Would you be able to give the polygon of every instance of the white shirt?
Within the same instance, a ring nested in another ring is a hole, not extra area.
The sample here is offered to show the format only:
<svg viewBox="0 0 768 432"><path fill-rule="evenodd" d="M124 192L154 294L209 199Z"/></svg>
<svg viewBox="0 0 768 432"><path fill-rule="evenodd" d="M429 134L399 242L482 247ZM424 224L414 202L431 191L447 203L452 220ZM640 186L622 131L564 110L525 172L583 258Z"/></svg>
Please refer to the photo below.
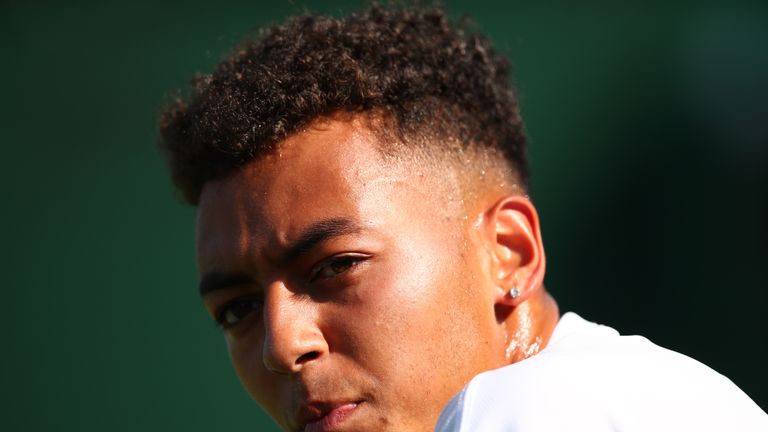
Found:
<svg viewBox="0 0 768 432"><path fill-rule="evenodd" d="M435 430L439 432L562 432L566 431L613 432L679 431L714 432L747 431L768 432L768 416L744 393L728 379L698 361L658 346L641 336L621 336L614 329L586 321L574 313L566 313L559 321L546 348L536 355L511 365L477 375L443 410Z"/></svg>

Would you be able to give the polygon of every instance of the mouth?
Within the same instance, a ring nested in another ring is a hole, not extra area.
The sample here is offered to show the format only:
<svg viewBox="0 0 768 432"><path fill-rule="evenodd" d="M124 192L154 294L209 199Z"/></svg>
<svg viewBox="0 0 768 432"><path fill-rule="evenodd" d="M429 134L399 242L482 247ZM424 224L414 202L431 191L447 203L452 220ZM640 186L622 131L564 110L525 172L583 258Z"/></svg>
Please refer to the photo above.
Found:
<svg viewBox="0 0 768 432"><path fill-rule="evenodd" d="M313 403L306 405L304 410L305 425L302 430L304 432L330 432L337 431L352 413L358 408L362 401L355 402L329 403Z"/></svg>

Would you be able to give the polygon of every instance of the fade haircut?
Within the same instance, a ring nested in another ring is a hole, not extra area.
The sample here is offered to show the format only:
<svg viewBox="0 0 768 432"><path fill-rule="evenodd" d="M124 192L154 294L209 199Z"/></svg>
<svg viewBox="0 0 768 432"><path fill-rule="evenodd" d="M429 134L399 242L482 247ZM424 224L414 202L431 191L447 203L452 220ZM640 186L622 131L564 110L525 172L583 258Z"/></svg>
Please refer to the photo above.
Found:
<svg viewBox="0 0 768 432"><path fill-rule="evenodd" d="M384 152L416 149L420 152L471 164L477 155L501 165L504 176L525 190L528 186L529 171L525 151L525 138L515 90L509 82L509 62L495 52L487 39L451 22L440 7L386 7L374 5L367 10L342 19L323 16L304 15L290 18L283 24L262 30L259 36L242 44L210 74L194 78L188 98L175 100L160 117L161 145L168 156L174 183L188 203L197 206L204 183L232 175L249 162L273 151L279 142L309 126L314 121L340 113L367 116L377 120L371 122Z"/></svg>

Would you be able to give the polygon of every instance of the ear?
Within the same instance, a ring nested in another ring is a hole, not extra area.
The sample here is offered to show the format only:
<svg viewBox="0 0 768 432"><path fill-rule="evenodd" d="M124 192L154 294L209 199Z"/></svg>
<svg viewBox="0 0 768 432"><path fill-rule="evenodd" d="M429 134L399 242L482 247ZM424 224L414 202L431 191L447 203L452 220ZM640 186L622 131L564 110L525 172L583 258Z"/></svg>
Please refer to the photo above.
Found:
<svg viewBox="0 0 768 432"><path fill-rule="evenodd" d="M509 306L516 306L528 299L542 287L545 270L545 258L538 217L535 207L528 199L522 196L507 196L497 201L493 207L487 210L484 218L486 239L490 245L492 278L496 287L494 294L494 303Z"/></svg>

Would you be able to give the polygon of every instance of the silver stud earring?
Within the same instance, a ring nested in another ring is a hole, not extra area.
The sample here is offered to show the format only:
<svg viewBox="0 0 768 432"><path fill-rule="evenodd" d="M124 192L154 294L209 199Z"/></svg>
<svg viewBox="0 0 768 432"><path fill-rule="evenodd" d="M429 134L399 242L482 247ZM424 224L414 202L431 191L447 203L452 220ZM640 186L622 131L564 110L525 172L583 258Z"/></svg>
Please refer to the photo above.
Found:
<svg viewBox="0 0 768 432"><path fill-rule="evenodd" d="M517 287L513 287L515 288L510 289L509 293L509 297L512 299L516 299L520 296L520 292L518 288Z"/></svg>

